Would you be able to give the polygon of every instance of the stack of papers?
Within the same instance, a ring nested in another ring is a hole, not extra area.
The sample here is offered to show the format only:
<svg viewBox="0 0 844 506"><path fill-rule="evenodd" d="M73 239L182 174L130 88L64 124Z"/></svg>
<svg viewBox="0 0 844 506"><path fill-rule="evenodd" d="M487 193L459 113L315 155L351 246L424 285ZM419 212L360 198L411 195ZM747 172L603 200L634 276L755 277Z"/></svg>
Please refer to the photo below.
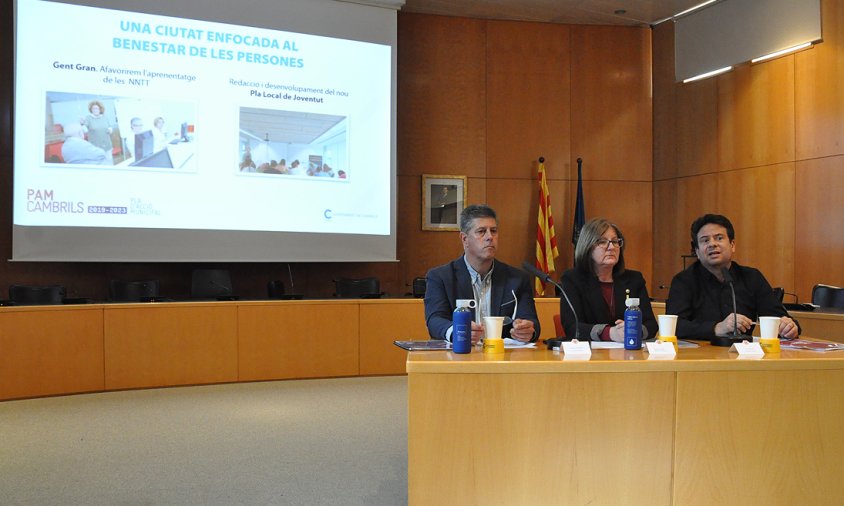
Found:
<svg viewBox="0 0 844 506"><path fill-rule="evenodd" d="M799 339L788 341L781 341L779 346L783 349L798 350L804 350L820 352L844 350L844 344L824 341L811 341Z"/></svg>

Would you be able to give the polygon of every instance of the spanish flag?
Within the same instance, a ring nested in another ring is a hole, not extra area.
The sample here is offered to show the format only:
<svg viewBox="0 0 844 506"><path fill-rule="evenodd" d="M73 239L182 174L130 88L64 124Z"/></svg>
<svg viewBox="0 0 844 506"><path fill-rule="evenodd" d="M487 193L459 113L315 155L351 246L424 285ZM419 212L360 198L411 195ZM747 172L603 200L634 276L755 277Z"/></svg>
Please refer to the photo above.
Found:
<svg viewBox="0 0 844 506"><path fill-rule="evenodd" d="M540 270L548 274L553 273L555 269L554 261L559 255L557 247L549 193L544 163L544 159L540 158L538 166L539 188L538 222L536 244L536 257L535 266ZM545 286L541 279L535 278L535 295L543 295Z"/></svg>

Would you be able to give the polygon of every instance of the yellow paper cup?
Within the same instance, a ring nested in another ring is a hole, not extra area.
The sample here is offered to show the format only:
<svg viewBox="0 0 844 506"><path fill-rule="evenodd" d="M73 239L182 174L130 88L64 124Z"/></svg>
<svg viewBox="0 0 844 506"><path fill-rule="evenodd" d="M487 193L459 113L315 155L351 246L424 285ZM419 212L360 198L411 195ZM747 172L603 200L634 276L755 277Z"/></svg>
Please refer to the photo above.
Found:
<svg viewBox="0 0 844 506"><path fill-rule="evenodd" d="M679 352L677 338L676 336L658 336L658 339L664 342L671 342L675 348L675 352Z"/></svg>
<svg viewBox="0 0 844 506"><path fill-rule="evenodd" d="M504 343L503 339L487 339L485 338L483 342L483 352L489 354L504 354Z"/></svg>
<svg viewBox="0 0 844 506"><path fill-rule="evenodd" d="M778 338L772 339L760 339L759 343L765 354L780 353L781 351L780 342Z"/></svg>

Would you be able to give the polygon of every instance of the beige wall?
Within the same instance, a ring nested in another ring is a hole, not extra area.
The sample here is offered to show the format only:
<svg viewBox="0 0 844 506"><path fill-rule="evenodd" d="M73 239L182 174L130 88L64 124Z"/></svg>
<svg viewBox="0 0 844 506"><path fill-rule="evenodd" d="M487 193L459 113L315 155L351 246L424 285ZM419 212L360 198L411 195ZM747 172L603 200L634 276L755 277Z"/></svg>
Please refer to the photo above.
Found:
<svg viewBox="0 0 844 506"><path fill-rule="evenodd" d="M824 41L811 49L760 64L744 64L719 77L685 85L673 83L673 26L669 23L660 24L653 32L654 76L654 284L668 286L673 275L682 266L680 254L689 254L689 225L694 218L708 211L728 215L736 228L736 261L759 267L771 283L799 296L800 301L809 301L814 283L844 285L844 234L844 200L839 197L844 189L844 6L832 0L822 2ZM667 297L667 289L656 290L654 296Z"/></svg>

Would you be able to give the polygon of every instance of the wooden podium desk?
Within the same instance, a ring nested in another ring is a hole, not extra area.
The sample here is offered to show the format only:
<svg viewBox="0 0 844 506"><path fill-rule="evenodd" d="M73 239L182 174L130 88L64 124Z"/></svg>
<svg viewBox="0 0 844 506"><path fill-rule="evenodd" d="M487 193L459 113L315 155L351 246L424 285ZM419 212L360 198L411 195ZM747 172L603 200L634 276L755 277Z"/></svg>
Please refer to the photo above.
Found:
<svg viewBox="0 0 844 506"><path fill-rule="evenodd" d="M0 308L0 400L98 391L265 380L404 374L406 354L392 341L427 339L421 300L413 299L341 299L333 300L250 301L99 304L40 306L12 306Z"/></svg>
<svg viewBox="0 0 844 506"><path fill-rule="evenodd" d="M652 505L771 504L842 504L844 483L840 476L844 461L844 352L818 353L791 350L756 360L738 359L734 353L702 343L699 349L682 349L674 360L648 360L645 351L594 350L590 361L566 360L561 354L545 350L508 350L498 359L491 359L475 349L470 355L456 355L449 351L411 352L407 359L409 408L408 467L409 504L414 505L457 504L645 504Z"/></svg>

